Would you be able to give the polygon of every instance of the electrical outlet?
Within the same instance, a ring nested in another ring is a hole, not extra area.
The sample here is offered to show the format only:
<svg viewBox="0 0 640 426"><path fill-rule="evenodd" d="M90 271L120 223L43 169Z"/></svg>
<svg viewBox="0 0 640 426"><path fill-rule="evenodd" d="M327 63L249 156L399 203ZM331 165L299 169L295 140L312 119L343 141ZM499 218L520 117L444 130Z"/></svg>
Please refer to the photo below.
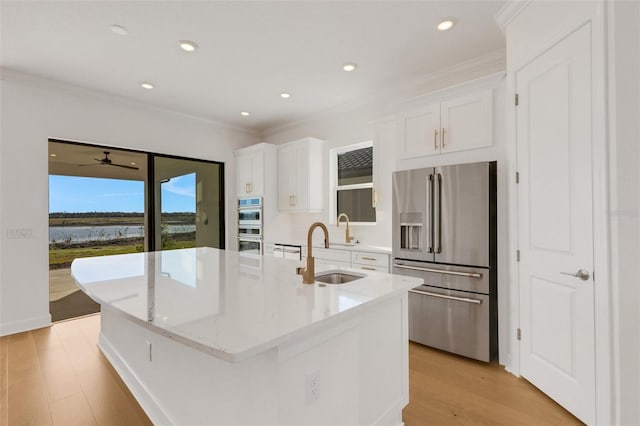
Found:
<svg viewBox="0 0 640 426"><path fill-rule="evenodd" d="M318 370L311 373L306 376L306 404L309 405L319 399L320 385L320 374L319 370Z"/></svg>

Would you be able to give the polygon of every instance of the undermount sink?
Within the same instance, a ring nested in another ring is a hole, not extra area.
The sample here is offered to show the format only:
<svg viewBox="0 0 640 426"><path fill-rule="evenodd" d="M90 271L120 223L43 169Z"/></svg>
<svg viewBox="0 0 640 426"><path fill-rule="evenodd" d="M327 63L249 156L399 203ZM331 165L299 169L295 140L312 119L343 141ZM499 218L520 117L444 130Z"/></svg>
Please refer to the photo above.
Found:
<svg viewBox="0 0 640 426"><path fill-rule="evenodd" d="M341 284L350 282L356 280L361 279L367 275L354 273L349 273L341 271L325 271L315 275L315 281L324 283L329 284Z"/></svg>

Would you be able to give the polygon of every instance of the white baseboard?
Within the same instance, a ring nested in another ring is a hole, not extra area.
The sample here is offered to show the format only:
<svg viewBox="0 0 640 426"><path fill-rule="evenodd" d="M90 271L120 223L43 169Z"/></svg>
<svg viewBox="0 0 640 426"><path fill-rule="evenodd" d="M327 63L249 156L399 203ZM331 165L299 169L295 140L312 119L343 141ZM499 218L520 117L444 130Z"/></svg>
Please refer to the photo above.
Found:
<svg viewBox="0 0 640 426"><path fill-rule="evenodd" d="M50 326L51 324L51 317L49 313L47 315L39 317L35 317L27 319L16 321L4 323L0 323L0 336L5 336Z"/></svg>
<svg viewBox="0 0 640 426"><path fill-rule="evenodd" d="M102 352L112 365L154 425L172 425L174 424L153 397L146 387L129 367L122 359L118 352L104 335L100 332L98 346Z"/></svg>
<svg viewBox="0 0 640 426"><path fill-rule="evenodd" d="M408 404L408 398L403 396L390 408L377 419L372 425L379 426L404 426L404 423L402 419L402 411Z"/></svg>

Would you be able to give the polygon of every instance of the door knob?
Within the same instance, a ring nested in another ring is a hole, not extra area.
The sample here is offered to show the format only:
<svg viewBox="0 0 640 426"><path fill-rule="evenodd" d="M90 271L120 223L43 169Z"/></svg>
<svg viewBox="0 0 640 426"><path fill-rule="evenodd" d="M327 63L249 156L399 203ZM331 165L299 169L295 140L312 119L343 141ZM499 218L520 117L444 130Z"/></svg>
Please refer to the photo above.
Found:
<svg viewBox="0 0 640 426"><path fill-rule="evenodd" d="M574 273L566 272L560 272L561 274L579 278L584 281L588 280L590 278L590 274L587 270L583 269L579 269L578 271Z"/></svg>

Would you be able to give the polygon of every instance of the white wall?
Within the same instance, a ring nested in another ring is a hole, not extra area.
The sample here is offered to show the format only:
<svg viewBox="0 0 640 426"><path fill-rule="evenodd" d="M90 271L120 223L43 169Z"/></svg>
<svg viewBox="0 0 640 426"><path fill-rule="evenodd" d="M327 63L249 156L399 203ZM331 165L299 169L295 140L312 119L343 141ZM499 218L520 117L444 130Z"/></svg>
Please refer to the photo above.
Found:
<svg viewBox="0 0 640 426"><path fill-rule="evenodd" d="M227 246L235 241L235 216L235 173L232 150L258 142L256 135L217 125L213 122L186 116L75 87L2 70L1 87L0 202L2 206L0 248L0 336L49 325L48 232L48 138L54 138L225 162L225 194L226 200ZM25 238L9 239L9 230L26 229Z"/></svg>
<svg viewBox="0 0 640 426"><path fill-rule="evenodd" d="M640 312L638 308L640 304L640 193L640 82L637 78L640 74L640 3L628 1L609 2L609 17L610 153L609 161L610 197L611 267L611 278L613 293L614 340L614 350L617 403L615 408L619 425L640 425Z"/></svg>
<svg viewBox="0 0 640 426"><path fill-rule="evenodd" d="M354 226L352 235L364 244L391 246L391 171L396 170L394 115L414 102L428 102L426 95L444 88L455 86L496 73L504 72L505 66L504 52L495 52L489 55L469 61L431 75L419 81L409 82L405 85L385 88L371 97L356 104L349 104L285 127L267 130L262 141L277 144L281 144L309 136L325 140L324 169L328 173L329 149L371 140L377 142L375 148L377 160L376 168L378 193L378 204L376 210L378 225ZM319 214L290 214L288 220L293 223L290 237L297 241L305 241L308 226L314 219L329 222L335 221L327 209L330 193L327 179L325 179L324 196L325 210ZM330 230L330 239L341 242L344 237L344 229L333 226ZM457 161L453 154L449 159Z"/></svg>
<svg viewBox="0 0 640 426"><path fill-rule="evenodd" d="M329 149L374 139L375 177L378 196L376 225L352 226L351 234L363 244L392 247L392 190L391 175L394 170L481 161L498 161L499 261L499 317L500 363L507 363L508 299L508 220L506 183L509 157L504 134L504 57L497 56L490 59L486 58L443 71L422 84L400 90L393 95L385 94L359 105L352 105L279 129L268 131L263 141L277 144L284 143L304 137L311 136L325 140L324 171L329 172ZM492 147L406 160L396 160L396 142L397 138L395 115L401 111L487 88L493 88L494 143ZM306 241L306 235L309 225L316 220L330 223L336 220L328 209L330 192L328 179L325 179L324 196L324 212L316 214L288 214L285 222L290 224L282 230L281 237L296 241ZM334 225L328 227L331 241L344 242L344 224L339 229ZM322 234L318 231L314 236L314 242L322 242Z"/></svg>

